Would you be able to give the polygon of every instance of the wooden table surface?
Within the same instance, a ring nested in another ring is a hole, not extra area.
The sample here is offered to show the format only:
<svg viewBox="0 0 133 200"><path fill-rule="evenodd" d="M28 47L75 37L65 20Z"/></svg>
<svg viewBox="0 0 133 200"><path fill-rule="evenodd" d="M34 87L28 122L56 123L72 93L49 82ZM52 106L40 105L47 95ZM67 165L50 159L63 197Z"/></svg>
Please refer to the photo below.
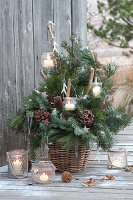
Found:
<svg viewBox="0 0 133 200"><path fill-rule="evenodd" d="M23 179L9 179L7 176L7 166L0 167L0 200L27 200L43 200L67 200L71 199L80 200L110 200L133 200L133 172L125 172L123 169L119 170L107 170L107 156L106 152L101 151L100 160L100 164L98 160L94 162L94 158L96 158L96 151L91 151L90 162L89 160L88 166L86 170L82 172L72 174L73 176L71 183L63 183L61 179L61 173L56 173L55 180L52 184L42 184L44 185L39 184L27 185L30 180L30 173L27 178ZM120 142L115 145L120 146L126 149L131 152L129 159L128 157L129 164L133 164L133 158L132 154L133 150L133 124L118 135L118 141ZM87 181L89 177L90 178L96 178L96 185L91 187L86 187L82 185L82 182ZM100 181L99 179L108 174L113 175L116 179L116 181L108 180Z"/></svg>

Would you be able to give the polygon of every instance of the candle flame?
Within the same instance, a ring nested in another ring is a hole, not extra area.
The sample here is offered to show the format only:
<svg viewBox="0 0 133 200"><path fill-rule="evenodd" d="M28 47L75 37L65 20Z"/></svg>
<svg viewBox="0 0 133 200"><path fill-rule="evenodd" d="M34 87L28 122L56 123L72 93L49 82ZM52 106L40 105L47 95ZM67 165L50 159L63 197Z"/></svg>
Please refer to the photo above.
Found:
<svg viewBox="0 0 133 200"><path fill-rule="evenodd" d="M13 164L19 166L17 165L21 165L21 161L19 159L15 159L17 160L13 162Z"/></svg>
<svg viewBox="0 0 133 200"><path fill-rule="evenodd" d="M70 100L68 100L67 104L70 104Z"/></svg>

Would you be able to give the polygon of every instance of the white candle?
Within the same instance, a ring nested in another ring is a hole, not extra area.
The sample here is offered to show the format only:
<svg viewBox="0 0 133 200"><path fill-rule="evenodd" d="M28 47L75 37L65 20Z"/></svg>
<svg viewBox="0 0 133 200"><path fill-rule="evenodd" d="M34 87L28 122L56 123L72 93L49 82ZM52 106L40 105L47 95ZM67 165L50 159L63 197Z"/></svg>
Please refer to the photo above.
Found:
<svg viewBox="0 0 133 200"><path fill-rule="evenodd" d="M13 167L15 175L21 175L22 173L22 161L21 161L18 159L17 159L13 162L12 166L13 164Z"/></svg>
<svg viewBox="0 0 133 200"><path fill-rule="evenodd" d="M45 67L54 67L54 63L50 56L51 55L47 55L47 60L44 60L43 65Z"/></svg>
<svg viewBox="0 0 133 200"><path fill-rule="evenodd" d="M100 86L96 86L93 88L93 92L94 96L98 96L99 95L101 91L101 87Z"/></svg>
<svg viewBox="0 0 133 200"><path fill-rule="evenodd" d="M48 180L48 175L45 173L43 173L40 177L40 181L43 182L47 182Z"/></svg>
<svg viewBox="0 0 133 200"><path fill-rule="evenodd" d="M117 167L121 167L121 162L120 161L115 159L112 163L113 166Z"/></svg>
<svg viewBox="0 0 133 200"><path fill-rule="evenodd" d="M44 67L54 67L54 65L53 60L44 60Z"/></svg>
<svg viewBox="0 0 133 200"><path fill-rule="evenodd" d="M68 101L66 105L65 103L65 109L68 110L74 110L75 109L75 105L70 103L70 101Z"/></svg>

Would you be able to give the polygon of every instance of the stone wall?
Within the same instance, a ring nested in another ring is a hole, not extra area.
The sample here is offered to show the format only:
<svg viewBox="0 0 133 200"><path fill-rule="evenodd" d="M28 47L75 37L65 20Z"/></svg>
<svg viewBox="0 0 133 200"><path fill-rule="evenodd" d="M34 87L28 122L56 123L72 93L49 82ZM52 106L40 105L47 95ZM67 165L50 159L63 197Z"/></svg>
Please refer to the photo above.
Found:
<svg viewBox="0 0 133 200"><path fill-rule="evenodd" d="M115 77L114 75L114 80L115 80L117 85L118 85L126 81L128 78L132 80L133 78L133 54L130 56L125 56L124 54L128 53L130 49L124 49L111 46L104 42L99 38L97 38L90 32L92 31L88 31L87 37L88 43L88 47L90 48L97 54L99 62L103 64L107 64L109 62L115 62L117 66L117 71ZM98 12L97 7L97 0L86 0L87 6L87 18L88 22L89 22L96 27L100 26L101 24L101 18ZM107 0L102 0L102 2L107 2Z"/></svg>

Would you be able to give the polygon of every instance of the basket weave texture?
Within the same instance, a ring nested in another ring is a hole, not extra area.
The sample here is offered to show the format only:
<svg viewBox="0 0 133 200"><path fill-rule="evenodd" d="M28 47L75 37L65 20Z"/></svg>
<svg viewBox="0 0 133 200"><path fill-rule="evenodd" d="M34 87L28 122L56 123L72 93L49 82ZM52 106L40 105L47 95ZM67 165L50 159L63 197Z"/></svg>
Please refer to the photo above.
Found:
<svg viewBox="0 0 133 200"><path fill-rule="evenodd" d="M90 149L85 147L85 145L81 144L78 146L77 157L76 154L75 149L64 150L62 144L57 142L53 142L53 143L49 145L49 156L51 160L57 169L57 171L61 171L77 172L85 169L87 166L90 154Z"/></svg>

